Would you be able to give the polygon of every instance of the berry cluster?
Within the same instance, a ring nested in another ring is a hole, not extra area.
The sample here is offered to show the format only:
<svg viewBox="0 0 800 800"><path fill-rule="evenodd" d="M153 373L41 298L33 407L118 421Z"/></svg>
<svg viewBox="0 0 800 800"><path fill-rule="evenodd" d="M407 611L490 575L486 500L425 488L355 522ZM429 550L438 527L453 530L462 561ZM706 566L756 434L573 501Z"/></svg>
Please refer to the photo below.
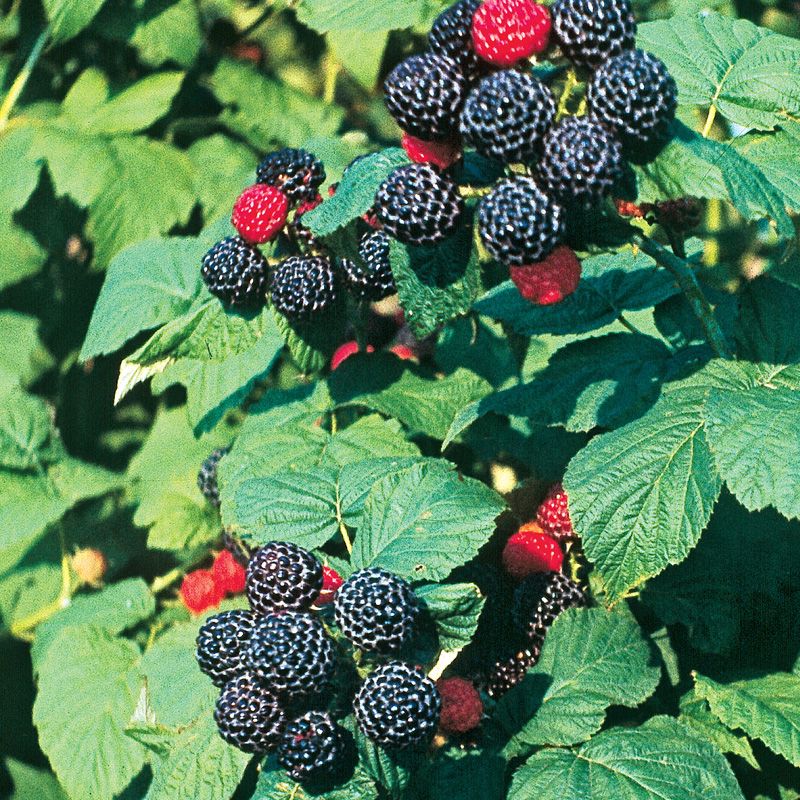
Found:
<svg viewBox="0 0 800 800"><path fill-rule="evenodd" d="M302 149L286 148L267 155L258 166L256 183L243 191L234 202L231 220L238 234L216 243L203 257L201 275L209 290L229 306L240 308L260 308L269 300L275 309L293 322L305 321L328 310L336 303L343 285L358 299L379 300L395 292L388 258L389 244L377 231L363 231L358 257L336 259L303 222L303 216L322 202L319 190L326 178L324 166L312 154ZM258 247L270 243L276 260L268 259Z"/></svg>
<svg viewBox="0 0 800 800"><path fill-rule="evenodd" d="M573 214L598 207L622 180L627 158L646 161L667 138L676 107L676 86L663 63L649 53L634 49L636 25L629 0L556 0L550 8L529 0L460 0L437 17L430 34L428 52L406 58L390 74L384 84L386 107L404 132L403 145L414 163L394 170L376 193L375 212L387 234L408 245L428 246L448 238L468 213L458 181L457 158L464 145L507 167L507 176L484 194L477 208L478 233L489 256L510 268L512 279L527 300L542 305L558 302L577 288L581 263L564 243ZM551 88L526 61L548 50L569 60L572 69L585 72L587 89L582 116L566 116L575 74L564 83L562 102L558 103Z"/></svg>
<svg viewBox="0 0 800 800"><path fill-rule="evenodd" d="M210 569L196 569L186 574L181 585L179 593L184 606L193 614L201 614L219 604L226 595L237 595L245 590L245 570L229 549L221 550L215 557Z"/></svg>
<svg viewBox="0 0 800 800"><path fill-rule="evenodd" d="M442 702L437 686L418 668L396 658L413 637L421 606L409 584L398 576L378 568L361 569L344 582L334 570L324 566L309 552L290 542L271 542L255 550L246 567L246 592L250 608L223 612L207 619L197 637L197 661L201 669L221 691L214 716L222 738L246 752L263 753L276 748L278 760L294 780L315 781L332 777L345 759L347 735L327 707L333 707L333 687L345 648L338 649L320 610L330 603L341 636L368 658L387 657L366 678L351 698L356 720L364 735L383 746L400 748L428 742L438 726Z"/></svg>

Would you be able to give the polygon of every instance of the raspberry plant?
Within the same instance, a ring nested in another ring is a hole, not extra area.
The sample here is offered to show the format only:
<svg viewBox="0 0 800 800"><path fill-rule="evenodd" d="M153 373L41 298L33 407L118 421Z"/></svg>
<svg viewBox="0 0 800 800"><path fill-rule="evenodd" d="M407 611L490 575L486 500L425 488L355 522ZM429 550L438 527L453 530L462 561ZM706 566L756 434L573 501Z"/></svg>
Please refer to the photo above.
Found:
<svg viewBox="0 0 800 800"><path fill-rule="evenodd" d="M795 0L553 0L351 0L162 0L0 0L0 600L5 688L0 742L0 797L84 800L350 800L470 798L485 800L788 800L800 796L800 267L797 243L800 118L800 8Z"/></svg>

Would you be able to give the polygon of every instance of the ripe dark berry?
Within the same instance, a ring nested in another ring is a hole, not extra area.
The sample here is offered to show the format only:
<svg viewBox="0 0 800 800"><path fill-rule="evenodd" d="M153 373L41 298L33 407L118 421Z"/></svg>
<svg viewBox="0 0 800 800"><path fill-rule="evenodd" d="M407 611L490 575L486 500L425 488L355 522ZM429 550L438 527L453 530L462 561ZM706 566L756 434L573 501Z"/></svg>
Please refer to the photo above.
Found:
<svg viewBox="0 0 800 800"><path fill-rule="evenodd" d="M384 85L386 107L403 130L421 139L434 141L449 139L457 130L458 118L466 93L466 80L455 61L432 53L413 55L397 65L387 78Z"/></svg>
<svg viewBox="0 0 800 800"><path fill-rule="evenodd" d="M476 10L480 7L482 0L459 0L437 16L433 24L428 38L429 48L432 52L450 59L456 62L464 74L471 78L480 69L480 60L474 52L472 33L473 17Z"/></svg>
<svg viewBox="0 0 800 800"><path fill-rule="evenodd" d="M261 184L256 184L244 190L235 201L231 220L237 231L245 241L252 243L264 243L274 238L285 225L289 208L289 202L285 195L277 188Z"/></svg>
<svg viewBox="0 0 800 800"><path fill-rule="evenodd" d="M341 728L333 721L327 712L311 711L288 724L278 743L278 762L287 772L292 779L300 782L314 780L330 775L336 771L345 752L345 743Z"/></svg>
<svg viewBox="0 0 800 800"><path fill-rule="evenodd" d="M246 665L259 680L282 696L290 698L308 696L326 688L332 680L335 668L334 645L319 620L305 612L283 611L259 619L254 627L245 656Z"/></svg>
<svg viewBox="0 0 800 800"><path fill-rule="evenodd" d="M396 168L381 185L376 196L375 210L387 233L404 243L415 245L432 245L448 237L456 230L464 208L463 201L454 182L449 178L440 174L432 166L421 164L412 164Z"/></svg>
<svg viewBox="0 0 800 800"><path fill-rule="evenodd" d="M631 3L627 0L596 0L590 3L585 0L556 0L551 8L553 36L559 44L565 56L576 65L593 69L607 59L635 46L636 24Z"/></svg>
<svg viewBox="0 0 800 800"><path fill-rule="evenodd" d="M522 649L509 658L496 662L490 671L486 688L489 695L494 698L498 698L522 681L527 671L538 662L541 652L541 641L533 641L529 646Z"/></svg>
<svg viewBox="0 0 800 800"><path fill-rule="evenodd" d="M541 261L528 265L510 267L509 271L511 279L523 297L536 305L549 305L560 302L576 290L580 280L582 269L580 262L572 249L565 245L559 245Z"/></svg>
<svg viewBox="0 0 800 800"><path fill-rule="evenodd" d="M556 106L551 90L531 74L507 69L484 78L469 94L461 118L461 132L465 140L485 156L506 163L530 162L537 158L541 151L544 137L555 118Z"/></svg>
<svg viewBox="0 0 800 800"><path fill-rule="evenodd" d="M547 255L559 244L565 224L565 213L563 208L540 188L532 178L517 177L501 181L490 194L480 202L478 212L480 236L488 252L501 263L511 266L520 266L539 261Z"/></svg>
<svg viewBox="0 0 800 800"><path fill-rule="evenodd" d="M323 164L312 154L302 149L285 148L269 154L259 163L257 170L257 183L269 185L281 190L293 205L297 205L316 196L319 188L324 181L326 176Z"/></svg>
<svg viewBox="0 0 800 800"><path fill-rule="evenodd" d="M542 639L557 617L565 610L572 607L583 607L587 605L587 598L578 585L561 572L552 572L532 574L519 584L515 592L512 614L516 625L532 641L538 638Z"/></svg>
<svg viewBox="0 0 800 800"><path fill-rule="evenodd" d="M282 610L302 611L310 608L323 586L323 567L312 554L297 545L287 542L271 542L259 548L252 556L247 566L246 583L247 598L253 611L259 614L267 614Z"/></svg>
<svg viewBox="0 0 800 800"><path fill-rule="evenodd" d="M365 679L354 700L354 711L359 727L368 739L384 746L402 748L426 742L433 734L437 726L441 710L441 698L435 684L419 669L400 662L391 662L378 668Z"/></svg>
<svg viewBox="0 0 800 800"><path fill-rule="evenodd" d="M610 129L595 120L584 117L567 117L549 131L544 140L543 155L538 165L538 172L542 185L553 197L564 205L588 208L599 205L603 198L608 195L623 173L624 163L621 144Z"/></svg>
<svg viewBox="0 0 800 800"><path fill-rule="evenodd" d="M517 62L543 50L547 47L551 25L549 12L547 8L530 0L486 0L475 13L473 19L473 43L475 51L484 61L497 66L511 66Z"/></svg>
<svg viewBox="0 0 800 800"><path fill-rule="evenodd" d="M575 537L575 533L572 524L568 508L568 499L561 483L557 483L550 487L546 496L537 510L537 522L544 531L560 542L564 542Z"/></svg>
<svg viewBox="0 0 800 800"><path fill-rule="evenodd" d="M370 231L361 238L358 248L361 261L345 259L341 262L349 288L359 298L376 301L395 293L396 289L389 258L390 238L384 231Z"/></svg>
<svg viewBox="0 0 800 800"><path fill-rule="evenodd" d="M674 118L677 105L677 88L674 80L661 60L651 54L641 50L629 50L608 60L597 69L589 85L587 94L590 116L604 123L613 129L631 155L649 154L668 137L670 124Z"/></svg>
<svg viewBox="0 0 800 800"><path fill-rule="evenodd" d="M259 307L264 304L268 277L268 263L261 253L238 236L232 236L217 242L202 259L201 275L210 292L227 304L244 307Z"/></svg>
<svg viewBox="0 0 800 800"><path fill-rule="evenodd" d="M285 723L285 717L277 696L273 691L259 684L251 674L245 673L227 683L221 693L216 705L214 716L221 736L227 742L247 753L264 753L276 745Z"/></svg>
<svg viewBox="0 0 800 800"><path fill-rule="evenodd" d="M221 687L245 670L242 658L249 642L252 631L257 618L255 614L248 610L236 609L211 616L201 627L196 640L196 657L201 671L210 677L215 685Z"/></svg>
<svg viewBox="0 0 800 800"><path fill-rule="evenodd" d="M355 572L337 591L334 602L336 622L346 637L357 647L368 652L395 653L412 637L419 610L419 602L407 581L385 570L378 568L367 568Z"/></svg>
<svg viewBox="0 0 800 800"><path fill-rule="evenodd" d="M214 450L203 462L197 476L197 485L204 497L206 497L212 505L218 508L220 504L219 490L217 480L217 471L220 460L229 452L230 447L222 447Z"/></svg>
<svg viewBox="0 0 800 800"><path fill-rule="evenodd" d="M296 320L306 319L325 310L335 303L337 295L336 288L336 278L331 261L327 257L317 256L291 256L280 263L274 270L271 285L271 296L274 307L288 318Z"/></svg>

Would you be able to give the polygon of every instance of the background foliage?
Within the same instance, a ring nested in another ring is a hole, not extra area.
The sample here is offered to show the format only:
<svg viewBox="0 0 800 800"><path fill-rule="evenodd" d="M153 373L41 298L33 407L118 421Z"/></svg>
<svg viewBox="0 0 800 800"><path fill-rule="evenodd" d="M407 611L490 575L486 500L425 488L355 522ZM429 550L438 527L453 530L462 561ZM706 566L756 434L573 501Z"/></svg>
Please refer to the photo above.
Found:
<svg viewBox="0 0 800 800"><path fill-rule="evenodd" d="M687 243L736 362L713 353L672 278L644 251L596 252L586 259L579 291L554 308L530 307L508 283L485 286L469 241L452 241L446 253L392 252L400 299L419 338L434 334L431 363L413 368L387 356L351 359L326 380L308 381L341 339L285 329L269 309L252 316L227 315L199 280L198 259L227 230L230 205L265 150L302 144L324 160L331 182L357 154L381 151L349 172L335 197L308 216L315 231L346 247L347 224L368 209L376 186L404 157L377 88L387 70L420 43L442 4L436 0L266 0L0 0L0 458L0 669L5 689L0 734L3 798L305 798L269 762L260 775L217 737L208 712L214 697L190 655L198 625L174 599L175 584L217 542L221 521L195 488L196 468L212 448L237 441L222 470L222 521L255 542L282 537L319 549L344 527L358 530L351 568L377 564L417 581L437 624L440 648L457 652L472 640L483 605L469 575L457 571L482 548L503 508L508 528L563 470L575 525L582 534L600 607L562 615L527 680L499 703L480 749L448 749L412 775L377 751L363 753L362 767L332 799L381 796L514 798L698 798L739 798L790 800L800 793L800 475L800 263L794 244L800 200L797 166L800 123L800 10L793 0L639 0L640 44L666 61L679 84L681 105L672 143L634 178L640 202L690 194L708 201L698 238ZM86 545L101 546L111 563L106 589L78 593L65 556ZM345 424L320 426L335 412Z"/></svg>

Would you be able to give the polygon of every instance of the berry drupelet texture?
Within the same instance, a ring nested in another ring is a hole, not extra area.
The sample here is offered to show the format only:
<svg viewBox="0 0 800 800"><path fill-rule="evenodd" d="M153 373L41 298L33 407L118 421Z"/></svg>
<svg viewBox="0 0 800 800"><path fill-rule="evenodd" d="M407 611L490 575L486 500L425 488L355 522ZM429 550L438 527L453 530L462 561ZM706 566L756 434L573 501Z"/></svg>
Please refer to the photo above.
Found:
<svg viewBox="0 0 800 800"><path fill-rule="evenodd" d="M225 741L247 753L265 753L276 745L285 724L285 716L276 694L258 683L254 676L247 672L229 681L223 689L217 702L214 717L220 734Z"/></svg>
<svg viewBox="0 0 800 800"><path fill-rule="evenodd" d="M268 278L268 265L266 260L258 250L246 242L239 236L233 236L222 240L213 246L202 259L201 275L210 292L220 298L224 303L239 307L259 307L264 305Z"/></svg>
<svg viewBox="0 0 800 800"><path fill-rule="evenodd" d="M305 320L328 309L337 301L337 281L332 263L329 258L321 256L291 256L280 263L273 272L271 284L271 296L274 307L282 314L293 320Z"/></svg>
<svg viewBox="0 0 800 800"><path fill-rule="evenodd" d="M464 734L476 728L480 723L483 713L483 703L479 693L471 681L458 677L452 677L439 680L436 684L442 700L442 705L439 726L442 731L451 734Z"/></svg>
<svg viewBox="0 0 800 800"><path fill-rule="evenodd" d="M341 728L333 721L327 712L310 711L287 725L278 743L277 755L278 761L292 779L302 782L318 780L336 772L345 753L345 743Z"/></svg>
<svg viewBox="0 0 800 800"><path fill-rule="evenodd" d="M525 526L510 537L504 548L502 555L502 562L507 573L516 580L521 580L532 574L560 570L563 563L563 553L557 541L536 526L534 530L530 526Z"/></svg>
<svg viewBox="0 0 800 800"><path fill-rule="evenodd" d="M575 291L579 284L582 270L581 263L572 249L565 245L559 245L541 261L533 264L514 267L510 267L510 277L522 296L534 304L544 306L560 302Z"/></svg>
<svg viewBox="0 0 800 800"><path fill-rule="evenodd" d="M536 641L531 643L528 647L523 648L508 658L495 663L489 673L486 689L487 693L495 699L500 697L521 682L528 670L538 662L541 652L541 642Z"/></svg>
<svg viewBox="0 0 800 800"><path fill-rule="evenodd" d="M361 299L377 301L395 293L396 289L389 258L390 246L390 238L383 230L367 232L359 241L358 250L361 261L343 259L341 263L349 287L353 294Z"/></svg>
<svg viewBox="0 0 800 800"><path fill-rule="evenodd" d="M260 618L255 625L244 657L248 668L263 684L270 687L282 697L293 698L309 696L325 689L331 682L335 669L334 644L317 618L305 612L285 611Z"/></svg>
<svg viewBox="0 0 800 800"><path fill-rule="evenodd" d="M301 611L309 609L323 587L323 569L318 560L306 550L290 542L271 542L259 548L252 556L248 564L246 574L246 587L247 597L253 611L259 614L268 614L283 610Z"/></svg>
<svg viewBox="0 0 800 800"><path fill-rule="evenodd" d="M495 66L509 66L544 50L548 44L551 26L550 14L546 7L530 0L486 0L475 13L473 19L473 42L474 50L481 59Z"/></svg>
<svg viewBox="0 0 800 800"><path fill-rule="evenodd" d="M220 504L220 499L217 478L217 473L218 465L221 460L229 451L230 447L222 447L214 450L209 455L203 462L197 476L197 484L200 491L203 495L214 507L219 508Z"/></svg>
<svg viewBox="0 0 800 800"><path fill-rule="evenodd" d="M246 580L246 572L243 566L229 550L224 549L215 556L211 571L217 585L227 594L238 594L244 591Z"/></svg>
<svg viewBox="0 0 800 800"><path fill-rule="evenodd" d="M483 0L459 0L440 14L435 20L428 37L429 49L436 54L450 59L456 62L467 77L472 77L480 71L480 60L474 50L472 36L473 17Z"/></svg>
<svg viewBox="0 0 800 800"><path fill-rule="evenodd" d="M634 47L636 32L636 24L631 3L626 0L557 0L551 7L553 37L558 42L564 55L575 65L593 69L607 59Z"/></svg>
<svg viewBox="0 0 800 800"><path fill-rule="evenodd" d="M367 568L355 572L337 591L334 603L336 622L346 637L357 647L368 652L395 653L412 637L419 610L419 603L410 585L403 579L385 570L378 568Z"/></svg>
<svg viewBox="0 0 800 800"><path fill-rule="evenodd" d="M564 542L576 537L572 524L568 507L568 498L561 483L556 483L550 487L545 498L540 505L537 511L537 522L544 531L560 542Z"/></svg>
<svg viewBox="0 0 800 800"><path fill-rule="evenodd" d="M225 612L212 616L201 626L196 641L196 658L201 671L210 677L215 686L222 687L245 669L242 660L248 645L257 617L252 611L238 609Z"/></svg>
<svg viewBox="0 0 800 800"><path fill-rule="evenodd" d="M449 139L457 131L458 119L466 94L467 82L456 62L434 53L427 53L409 57L396 66L386 79L384 86L386 107L401 129L423 140L438 141Z"/></svg>
<svg viewBox="0 0 800 800"><path fill-rule="evenodd" d="M564 574L554 571L529 575L516 589L512 613L516 626L532 641L538 638L543 638L557 617L568 608L586 606L588 601L586 596L579 586Z"/></svg>
<svg viewBox="0 0 800 800"><path fill-rule="evenodd" d="M504 163L517 163L533 161L541 154L544 137L554 120L556 112L555 100L549 88L531 74L507 69L484 78L469 94L461 117L461 132L466 142L475 147L481 154Z"/></svg>
<svg viewBox="0 0 800 800"><path fill-rule="evenodd" d="M247 242L257 244L264 243L273 239L285 226L289 209L289 202L285 195L277 188L261 184L256 184L244 190L235 201L231 220L239 235Z"/></svg>
<svg viewBox="0 0 800 800"><path fill-rule="evenodd" d="M441 698L435 684L419 669L400 662L391 662L378 668L365 679L354 700L354 711L359 726L367 738L378 744L398 749L424 743L431 738L438 724L441 710Z"/></svg>
<svg viewBox="0 0 800 800"><path fill-rule="evenodd" d="M543 155L538 165L538 172L541 183L548 193L565 206L585 208L596 207L610 192L623 175L624 163L621 143L609 128L596 120L583 117L567 117L549 131L543 141Z"/></svg>
<svg viewBox="0 0 800 800"><path fill-rule="evenodd" d="M323 164L312 154L304 150L295 148L285 148L269 154L259 163L257 170L257 182L277 188L286 196L292 205L298 205L315 197L326 176Z"/></svg>
<svg viewBox="0 0 800 800"><path fill-rule="evenodd" d="M558 245L563 234L565 219L564 209L552 198L543 191L533 179L525 177L516 177L501 181L490 194L481 201L478 208L479 233L487 250L495 259L509 266L520 266L538 261L546 256Z"/></svg>
<svg viewBox="0 0 800 800"><path fill-rule="evenodd" d="M637 160L651 157L657 148L668 138L670 125L674 118L677 105L677 86L663 62L653 55L641 50L629 50L608 60L597 69L589 85L587 95L590 116L610 127L619 137L628 156Z"/></svg>
<svg viewBox="0 0 800 800"><path fill-rule="evenodd" d="M464 204L456 185L449 177L441 174L434 168L425 164L412 164L396 168L381 185L376 196L375 211L386 232L403 243L414 245L432 245L443 240L455 232L463 212Z"/></svg>
<svg viewBox="0 0 800 800"><path fill-rule="evenodd" d="M193 614L198 615L219 605L224 596L224 590L217 584L211 571L206 569L197 569L185 574L179 592L180 598L186 608Z"/></svg>

